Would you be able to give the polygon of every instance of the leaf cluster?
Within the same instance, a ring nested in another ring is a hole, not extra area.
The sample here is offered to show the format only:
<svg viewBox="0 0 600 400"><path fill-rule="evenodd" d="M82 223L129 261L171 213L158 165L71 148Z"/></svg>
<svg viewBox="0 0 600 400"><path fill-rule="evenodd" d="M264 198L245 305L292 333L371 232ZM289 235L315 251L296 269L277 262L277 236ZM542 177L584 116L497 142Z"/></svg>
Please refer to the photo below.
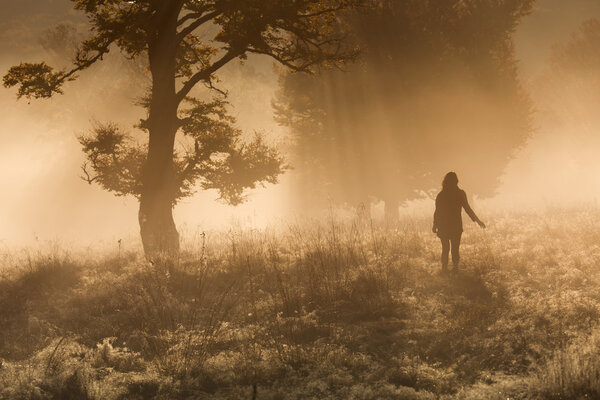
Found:
<svg viewBox="0 0 600 400"><path fill-rule="evenodd" d="M230 204L237 205L244 200L244 190L254 188L260 183L277 183L277 178L285 169L282 156L272 147L267 144L261 134L257 133L249 140L243 140L242 131L235 127L235 119L226 111L227 103L221 99L204 102L191 97L186 100L189 107L181 111L182 131L192 146L174 154L175 181L173 186L175 192L171 194L174 204L182 198L190 196L195 192L197 184L204 189L216 189L223 200ZM110 124L96 124L89 135L82 135L79 139L88 160L82 167L82 178L90 184L95 183L119 196L131 195L139 199L142 191L141 179L147 152L147 144L140 144L116 125Z"/></svg>
<svg viewBox="0 0 600 400"><path fill-rule="evenodd" d="M236 205L242 202L244 198L243 193L245 189L255 188L258 183L277 183L277 178L286 168L283 163L283 159L276 149L268 145L260 133L255 133L252 139L248 141L242 140L242 131L235 126L235 119L227 113L227 102L221 99L214 99L208 103L194 98L186 98L189 107L183 109L182 125L181 129L185 136L193 141L194 149L179 157L176 162L180 184L180 192L177 197L190 196L197 181L203 189L217 189L221 198L230 204Z"/></svg>
<svg viewBox="0 0 600 400"><path fill-rule="evenodd" d="M98 124L94 126L90 135L83 135L78 137L88 161L82 165L83 174L82 178L90 184L97 183L106 190L114 193L119 196L133 195L139 197L141 190L141 176L143 164L146 158L147 146L135 143L130 135L124 132L116 124Z"/></svg>
<svg viewBox="0 0 600 400"><path fill-rule="evenodd" d="M36 98L50 98L54 93L63 94L61 87L65 79L64 77L65 71L54 72L54 69L44 62L40 63L21 63L17 66L11 67L8 72L3 78L3 83L5 87L10 87L18 85L17 97ZM74 80L74 75L65 80Z"/></svg>

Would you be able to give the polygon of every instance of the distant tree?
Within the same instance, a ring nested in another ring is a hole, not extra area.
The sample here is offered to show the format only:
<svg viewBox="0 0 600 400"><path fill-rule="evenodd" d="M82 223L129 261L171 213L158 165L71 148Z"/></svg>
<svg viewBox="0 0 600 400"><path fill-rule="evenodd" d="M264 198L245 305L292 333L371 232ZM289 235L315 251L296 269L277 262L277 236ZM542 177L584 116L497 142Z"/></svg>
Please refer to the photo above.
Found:
<svg viewBox="0 0 600 400"><path fill-rule="evenodd" d="M532 92L536 105L536 124L539 128L535 138L538 143L543 143L543 152L537 153L530 152L529 157L539 157L539 165L546 165L542 173L555 177L561 198L569 200L587 200L600 192L598 150L600 146L600 65L600 19L591 19L583 22L577 31L560 43L553 46L546 68L532 84Z"/></svg>
<svg viewBox="0 0 600 400"><path fill-rule="evenodd" d="M4 77L5 87L18 86L18 97L47 98L62 91L63 83L77 79L77 73L100 61L114 46L131 59L146 58L151 82L150 92L140 104L147 109L147 117L137 126L148 134L148 143L137 144L131 136L113 124L96 125L91 136L80 139L89 161L84 166L85 178L118 195L134 195L140 200L139 219L141 236L146 253L164 252L177 253L180 240L172 216L172 209L178 200L191 194L198 182L203 189L219 189L222 198L232 204L242 202L244 190L262 182L275 182L282 171L282 157L258 135L250 142L243 141L232 117L228 115L225 100L202 101L192 96L192 90L200 84L210 90L217 91L215 73L233 60L245 60L248 54L267 55L293 71L310 71L320 65L332 66L354 57L356 52L343 46L344 34L338 27L338 13L358 4L359 0L72 0L75 8L87 14L92 36L79 45L72 69L56 70L45 63L25 63L12 67ZM191 141L188 150L178 151L175 147L175 138L179 132Z"/></svg>
<svg viewBox="0 0 600 400"><path fill-rule="evenodd" d="M598 109L600 101L600 19L590 19L582 23L578 31L563 43L554 45L548 63L548 68L536 83L536 91L539 95L537 100L540 104L543 111L548 111L563 122L572 125L591 124L597 126L600 122L598 115Z"/></svg>
<svg viewBox="0 0 600 400"><path fill-rule="evenodd" d="M64 59L69 57L77 52L77 47L82 38L81 38L75 26L69 23L60 23L54 27L47 29L43 32L39 42L50 54Z"/></svg>
<svg viewBox="0 0 600 400"><path fill-rule="evenodd" d="M353 204L367 201L369 197L385 201L387 215L397 215L399 201L415 198L438 186L445 172L456 169L478 195L491 195L512 151L524 142L530 130L531 103L519 83L512 36L521 18L530 12L533 0L459 0L451 1L387 0L377 2L378 7L368 12L354 14L347 19L357 41L364 51L362 59L345 73L326 71L313 77L285 74L281 81L281 89L275 105L280 123L290 127L296 146L292 164L295 168L297 198L308 201L326 198Z"/></svg>

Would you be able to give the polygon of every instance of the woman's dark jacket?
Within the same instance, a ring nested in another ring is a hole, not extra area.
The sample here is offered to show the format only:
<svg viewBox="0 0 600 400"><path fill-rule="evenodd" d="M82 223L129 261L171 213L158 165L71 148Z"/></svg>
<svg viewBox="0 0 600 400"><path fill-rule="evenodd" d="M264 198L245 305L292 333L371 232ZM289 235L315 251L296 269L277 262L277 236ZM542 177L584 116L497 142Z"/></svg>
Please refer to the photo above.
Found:
<svg viewBox="0 0 600 400"><path fill-rule="evenodd" d="M477 222L478 218L468 203L466 193L461 189L456 187L444 189L436 196L436 207L434 215L434 226L438 228L437 235L441 238L453 238L459 236L463 230L461 214L463 207L472 220Z"/></svg>

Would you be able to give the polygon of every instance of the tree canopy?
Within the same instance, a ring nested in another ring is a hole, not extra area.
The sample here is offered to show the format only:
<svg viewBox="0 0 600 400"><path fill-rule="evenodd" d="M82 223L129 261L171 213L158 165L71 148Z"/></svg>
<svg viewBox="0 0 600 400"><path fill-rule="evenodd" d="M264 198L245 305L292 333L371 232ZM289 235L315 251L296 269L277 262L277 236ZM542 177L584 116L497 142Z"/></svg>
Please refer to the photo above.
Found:
<svg viewBox="0 0 600 400"><path fill-rule="evenodd" d="M445 172L456 170L477 195L492 195L505 165L513 150L523 143L530 131L530 102L519 81L513 47L512 36L521 18L530 12L533 0L409 1L381 0L377 9L348 16L348 22L364 52L360 61L345 74L327 71L312 77L286 74L282 79L281 91L276 105L281 123L290 127L296 143L296 155L292 162L296 169L296 184L299 198L312 193L314 202L324 198L354 204L372 198L392 203L417 197L438 186Z"/></svg>
<svg viewBox="0 0 600 400"><path fill-rule="evenodd" d="M172 207L180 198L191 194L197 185L205 189L217 189L225 200L233 204L242 202L244 190L265 182L275 182L284 169L282 157L258 135L247 141L227 111L226 93L218 87L217 71L235 59L243 61L251 54L268 56L292 71L314 72L318 67L335 67L356 57L357 49L343 45L347 37L338 14L364 2L359 0L72 0L76 10L83 11L89 20L90 36L79 44L71 68L57 70L45 63L22 63L12 67L4 77L5 87L17 86L18 98L47 98L62 93L65 83L73 80L115 48L131 59L145 59L151 83L147 96L139 102L147 111L147 117L136 126L149 135L147 143L138 143L123 129L113 124L98 124L91 134L80 139L88 160L83 169L85 179L119 195L134 195L140 199L140 225L145 249L178 249L178 237L172 216ZM175 148L175 137L178 133L187 138L185 149ZM202 85L215 97L197 95L195 88Z"/></svg>

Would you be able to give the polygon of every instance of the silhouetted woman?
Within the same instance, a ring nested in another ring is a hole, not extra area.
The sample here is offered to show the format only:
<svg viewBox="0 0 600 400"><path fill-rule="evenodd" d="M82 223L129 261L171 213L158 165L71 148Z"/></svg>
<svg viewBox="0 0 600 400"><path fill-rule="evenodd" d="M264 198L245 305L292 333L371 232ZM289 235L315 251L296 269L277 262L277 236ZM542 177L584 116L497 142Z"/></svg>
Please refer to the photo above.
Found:
<svg viewBox="0 0 600 400"><path fill-rule="evenodd" d="M454 270L458 269L459 259L459 249L461 237L463 231L462 220L462 209L464 208L467 213L473 221L477 223L481 228L485 228L485 224L479 219L469 205L467 199L466 193L458 187L458 179L455 172L449 172L443 179L441 192L436 196L436 207L434 215L433 230L441 240L442 246L442 253L441 257L442 267L442 271L447 271L450 247L452 250L452 258Z"/></svg>

